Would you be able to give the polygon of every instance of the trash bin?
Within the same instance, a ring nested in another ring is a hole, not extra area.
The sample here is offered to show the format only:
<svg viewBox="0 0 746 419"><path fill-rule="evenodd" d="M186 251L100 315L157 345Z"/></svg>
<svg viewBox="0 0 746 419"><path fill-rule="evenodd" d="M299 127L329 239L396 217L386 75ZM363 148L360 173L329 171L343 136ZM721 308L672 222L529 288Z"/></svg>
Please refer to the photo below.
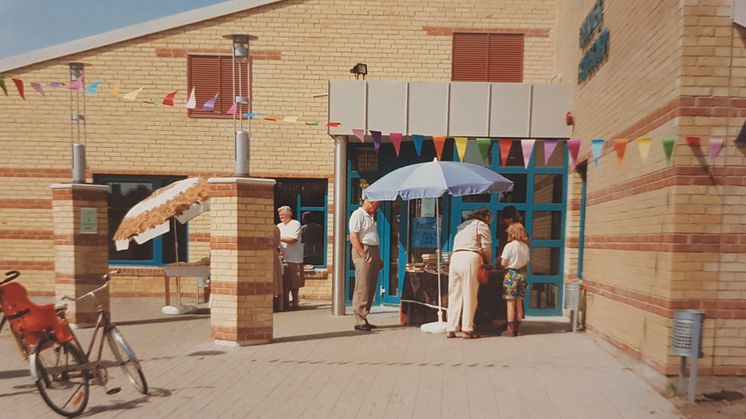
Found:
<svg viewBox="0 0 746 419"><path fill-rule="evenodd" d="M677 310L674 314L673 322L671 351L673 355L680 356L680 361L678 394L683 395L685 387L686 357L691 358L691 365L689 377L688 396L688 402L693 403L695 399L696 387L696 382L698 367L698 359L701 355L701 344L704 314L702 311L692 310Z"/></svg>

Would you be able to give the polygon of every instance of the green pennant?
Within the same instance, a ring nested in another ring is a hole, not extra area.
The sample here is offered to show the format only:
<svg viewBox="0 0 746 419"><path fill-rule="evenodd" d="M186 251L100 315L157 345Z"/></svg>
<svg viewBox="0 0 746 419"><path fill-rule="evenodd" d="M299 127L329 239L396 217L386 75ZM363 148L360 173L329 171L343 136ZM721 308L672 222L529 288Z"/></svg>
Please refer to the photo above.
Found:
<svg viewBox="0 0 746 419"><path fill-rule="evenodd" d="M477 138L476 141L480 152L484 161L488 163L488 158L490 150L490 147L492 142L490 138Z"/></svg>
<svg viewBox="0 0 746 419"><path fill-rule="evenodd" d="M8 94L7 88L5 83L5 79L4 77L0 77L0 89L2 89L6 97Z"/></svg>
<svg viewBox="0 0 746 419"><path fill-rule="evenodd" d="M671 138L666 138L662 140L662 142L664 150L666 157L667 163L671 163L672 156L676 138L674 137L669 137Z"/></svg>

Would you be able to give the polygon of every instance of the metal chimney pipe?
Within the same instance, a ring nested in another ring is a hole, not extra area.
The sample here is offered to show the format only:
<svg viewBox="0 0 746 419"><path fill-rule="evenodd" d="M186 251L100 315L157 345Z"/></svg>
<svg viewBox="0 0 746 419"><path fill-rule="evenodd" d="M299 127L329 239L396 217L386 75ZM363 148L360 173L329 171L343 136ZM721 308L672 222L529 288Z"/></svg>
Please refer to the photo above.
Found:
<svg viewBox="0 0 746 419"><path fill-rule="evenodd" d="M72 149L73 160L72 169L73 183L82 184L86 183L86 176L85 172L86 166L86 153L84 144L73 144Z"/></svg>
<svg viewBox="0 0 746 419"><path fill-rule="evenodd" d="M250 154L249 143L249 133L246 131L237 131L235 134L235 147L234 176L239 177L249 177L249 158Z"/></svg>

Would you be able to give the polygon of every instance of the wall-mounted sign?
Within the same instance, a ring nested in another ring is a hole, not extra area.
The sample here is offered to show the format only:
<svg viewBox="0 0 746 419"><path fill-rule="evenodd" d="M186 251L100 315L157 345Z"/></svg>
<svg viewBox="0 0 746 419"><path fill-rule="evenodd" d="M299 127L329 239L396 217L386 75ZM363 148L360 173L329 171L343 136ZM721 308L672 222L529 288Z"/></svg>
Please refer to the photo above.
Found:
<svg viewBox="0 0 746 419"><path fill-rule="evenodd" d="M590 76L604 60L608 54L609 30L603 27L604 13L604 5L603 0L597 0L592 10L586 17L581 26L579 33L579 47L585 50L581 58L579 65L578 82L579 84L587 80ZM593 39L598 34L597 38Z"/></svg>
<svg viewBox="0 0 746 419"><path fill-rule="evenodd" d="M97 208L81 208L80 213L80 233L87 234L97 234Z"/></svg>

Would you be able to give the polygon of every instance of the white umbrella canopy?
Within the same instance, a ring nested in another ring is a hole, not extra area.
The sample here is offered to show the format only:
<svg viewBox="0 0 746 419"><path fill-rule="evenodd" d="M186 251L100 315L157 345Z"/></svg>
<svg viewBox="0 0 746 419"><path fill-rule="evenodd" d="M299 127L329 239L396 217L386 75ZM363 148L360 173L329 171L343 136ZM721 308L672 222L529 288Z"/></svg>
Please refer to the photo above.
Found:
<svg viewBox="0 0 746 419"><path fill-rule="evenodd" d="M189 178L175 182L157 190L142 201L131 208L124 217L113 237L117 251L128 249L130 241L134 239L137 243L141 244L170 231L170 218L174 218L183 224L210 209L210 198L209 187L206 179L198 177L196 178Z"/></svg>

